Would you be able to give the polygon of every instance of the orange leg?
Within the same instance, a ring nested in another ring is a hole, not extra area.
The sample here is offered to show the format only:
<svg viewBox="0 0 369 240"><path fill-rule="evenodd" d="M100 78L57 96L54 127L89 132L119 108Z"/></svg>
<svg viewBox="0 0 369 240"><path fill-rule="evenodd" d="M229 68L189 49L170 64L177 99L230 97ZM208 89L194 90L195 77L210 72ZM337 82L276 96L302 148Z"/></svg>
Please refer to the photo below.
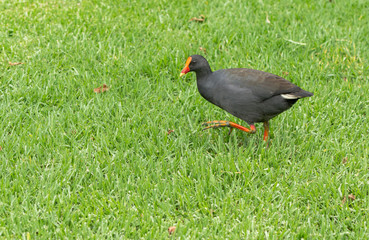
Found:
<svg viewBox="0 0 369 240"><path fill-rule="evenodd" d="M202 124L202 125L206 126L203 130L209 129L212 128L226 127L235 128L239 129L248 133L253 134L256 132L256 129L254 125L252 124L250 125L250 129L237 124L229 121L210 121ZM230 131L231 133L231 130Z"/></svg>
<svg viewBox="0 0 369 240"><path fill-rule="evenodd" d="M264 123L264 141L267 141L269 136L269 122L267 121L265 122Z"/></svg>

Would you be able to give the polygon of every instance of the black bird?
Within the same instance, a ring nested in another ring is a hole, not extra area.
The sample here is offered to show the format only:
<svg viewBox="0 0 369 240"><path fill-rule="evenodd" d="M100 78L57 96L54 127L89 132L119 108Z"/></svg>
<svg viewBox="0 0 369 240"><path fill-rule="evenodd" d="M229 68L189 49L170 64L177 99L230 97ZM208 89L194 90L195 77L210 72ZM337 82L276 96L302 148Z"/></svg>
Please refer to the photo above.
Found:
<svg viewBox="0 0 369 240"><path fill-rule="evenodd" d="M269 120L286 110L296 103L298 99L313 96L313 93L304 90L285 79L276 75L258 70L242 68L224 69L212 72L208 62L202 55L193 55L187 58L185 66L181 72L181 77L187 73L192 71L196 72L198 92L208 101L248 123L250 127L250 129L229 121L212 121L204 123L205 129L223 127L236 128L249 133L256 133L255 122L264 122L264 140L268 140L269 130Z"/></svg>

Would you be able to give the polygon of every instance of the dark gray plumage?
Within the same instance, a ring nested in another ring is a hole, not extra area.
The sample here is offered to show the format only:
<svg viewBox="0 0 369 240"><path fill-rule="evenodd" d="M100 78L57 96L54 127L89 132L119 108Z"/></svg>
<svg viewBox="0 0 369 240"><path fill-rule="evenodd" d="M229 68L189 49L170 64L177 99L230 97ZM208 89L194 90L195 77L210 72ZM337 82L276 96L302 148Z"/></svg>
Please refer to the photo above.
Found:
<svg viewBox="0 0 369 240"><path fill-rule="evenodd" d="M289 108L301 98L313 96L313 94L300 88L283 78L273 74L252 69L241 68L229 69L225 69L212 72L212 71L206 59L199 55L192 55L186 63L186 67L182 70L182 74L192 71L196 72L198 90L203 97L210 102L252 125L257 122L262 122L266 123L271 119Z"/></svg>

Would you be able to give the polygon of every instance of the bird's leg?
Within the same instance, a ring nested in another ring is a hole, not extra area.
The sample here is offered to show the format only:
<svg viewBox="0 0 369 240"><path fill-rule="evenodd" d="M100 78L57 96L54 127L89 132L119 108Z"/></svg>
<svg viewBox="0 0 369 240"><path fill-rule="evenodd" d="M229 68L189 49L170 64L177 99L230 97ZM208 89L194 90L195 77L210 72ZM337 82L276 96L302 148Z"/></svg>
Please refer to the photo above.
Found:
<svg viewBox="0 0 369 240"><path fill-rule="evenodd" d="M267 121L263 123L264 127L264 141L267 141L269 136L269 122Z"/></svg>
<svg viewBox="0 0 369 240"><path fill-rule="evenodd" d="M254 125L252 124L250 125L250 129L237 124L229 121L210 121L202 124L203 126L207 126L202 130L204 130L212 128L226 127L235 128L239 129L248 133L253 134L256 132L256 129Z"/></svg>

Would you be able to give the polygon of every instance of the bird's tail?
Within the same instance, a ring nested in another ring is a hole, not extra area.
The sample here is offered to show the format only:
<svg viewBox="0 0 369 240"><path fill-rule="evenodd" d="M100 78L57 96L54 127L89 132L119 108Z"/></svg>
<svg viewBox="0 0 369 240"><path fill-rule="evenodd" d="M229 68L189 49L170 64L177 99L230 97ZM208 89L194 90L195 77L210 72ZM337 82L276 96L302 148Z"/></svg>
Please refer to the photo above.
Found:
<svg viewBox="0 0 369 240"><path fill-rule="evenodd" d="M281 94L281 96L285 99L297 99L295 100L302 98L313 96L313 93L306 91L302 89L301 90L296 92L285 94Z"/></svg>
<svg viewBox="0 0 369 240"><path fill-rule="evenodd" d="M302 91L297 92L296 95L300 97L298 98L301 98L310 97L314 95L313 93L306 91L302 89L300 90Z"/></svg>

